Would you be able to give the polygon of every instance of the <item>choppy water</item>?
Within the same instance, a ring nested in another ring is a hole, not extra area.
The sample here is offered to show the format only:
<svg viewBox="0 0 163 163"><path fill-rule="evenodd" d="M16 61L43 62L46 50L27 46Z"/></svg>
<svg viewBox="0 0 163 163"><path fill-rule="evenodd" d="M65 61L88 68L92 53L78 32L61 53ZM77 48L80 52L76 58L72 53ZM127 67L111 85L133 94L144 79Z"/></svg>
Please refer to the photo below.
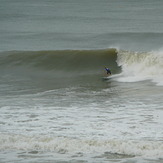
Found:
<svg viewBox="0 0 163 163"><path fill-rule="evenodd" d="M93 0L76 1L74 0L64 1L52 0L29 1L19 0L0 0L0 31L1 35L0 42L0 72L1 76L0 81L0 162L5 163L13 162L22 163L47 163L51 162L64 163L88 162L97 163L102 162L162 163L163 159L163 88L163 54L162 49L163 33L162 14L163 2L150 0L137 1L131 0L122 1L118 0ZM104 68L107 65L111 70L113 75L107 80L102 80L105 75Z"/></svg>

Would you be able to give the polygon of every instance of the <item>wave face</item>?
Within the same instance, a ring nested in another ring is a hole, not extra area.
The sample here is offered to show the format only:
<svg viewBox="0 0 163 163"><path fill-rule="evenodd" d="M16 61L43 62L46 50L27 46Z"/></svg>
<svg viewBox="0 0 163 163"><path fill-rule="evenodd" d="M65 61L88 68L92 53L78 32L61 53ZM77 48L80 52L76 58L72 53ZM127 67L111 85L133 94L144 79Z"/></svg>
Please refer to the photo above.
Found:
<svg viewBox="0 0 163 163"><path fill-rule="evenodd" d="M114 74L119 72L120 70L116 62L117 58L117 49L102 49L100 50L63 50L41 51L18 51L0 52L0 74L3 79L2 84L6 83L6 82L10 84L12 82L14 85L14 89L20 86L28 86L28 90L34 87L32 90L40 88L46 91L55 88L60 88L70 86L83 85L87 84L97 86L101 86L101 79L106 73L104 69L105 65L110 68Z"/></svg>
<svg viewBox="0 0 163 163"><path fill-rule="evenodd" d="M151 80L159 85L163 85L163 56L162 51L144 52L137 52L123 51L119 51L118 55L118 59L117 61L118 65L122 68L122 72L121 74L122 76L118 78L118 81L125 82L133 82L145 80Z"/></svg>
<svg viewBox="0 0 163 163"><path fill-rule="evenodd" d="M106 49L102 50L67 50L45 51L18 51L2 52L0 55L1 59L0 63L2 68L3 67L7 67L5 66L12 68L25 67L38 69L50 71L58 71L73 72L77 72L84 71L84 73L91 72L97 72L105 66L109 66L115 69L116 72L116 69L117 65L115 61L116 61L117 55L117 50L115 49Z"/></svg>

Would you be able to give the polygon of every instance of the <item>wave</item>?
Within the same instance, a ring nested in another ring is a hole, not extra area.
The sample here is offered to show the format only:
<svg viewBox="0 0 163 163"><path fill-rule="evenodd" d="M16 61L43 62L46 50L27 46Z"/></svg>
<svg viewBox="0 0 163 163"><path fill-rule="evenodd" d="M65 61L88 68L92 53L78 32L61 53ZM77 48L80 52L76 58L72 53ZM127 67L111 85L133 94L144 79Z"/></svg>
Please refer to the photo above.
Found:
<svg viewBox="0 0 163 163"><path fill-rule="evenodd" d="M117 57L117 50L113 48L113 49L90 50L64 50L44 51L19 51L1 52L0 57L1 58L0 62L0 66L13 68L17 67L21 67L35 68L43 70L61 71L69 71L73 72L74 71L78 72L79 71L97 71L105 66L117 67L117 63L115 62Z"/></svg>
<svg viewBox="0 0 163 163"><path fill-rule="evenodd" d="M120 50L115 48L109 48L111 49L89 50L62 50L40 51L18 51L0 52L0 64L1 72L5 70L5 74L12 71L13 74L20 73L26 73L26 75L32 73L49 74L49 76L53 75L54 77L58 75L63 76L63 74L69 74L66 76L78 75L82 75L80 74L87 75L93 74L95 75L100 74L103 72L105 66L109 67L114 75L119 74L115 79L120 82L134 82L146 80L150 80L154 82L158 85L163 85L163 51L141 52L136 52L124 50Z"/></svg>
<svg viewBox="0 0 163 163"><path fill-rule="evenodd" d="M162 158L163 154L163 146L162 141L155 141L123 140L119 140L115 139L111 140L92 140L69 138L61 137L39 136L30 136L16 135L0 134L0 150L13 150L38 151L48 151L60 153L64 154L67 153L86 153L84 154L92 153L96 154L108 152L109 153L126 155L131 156L141 156L149 158Z"/></svg>

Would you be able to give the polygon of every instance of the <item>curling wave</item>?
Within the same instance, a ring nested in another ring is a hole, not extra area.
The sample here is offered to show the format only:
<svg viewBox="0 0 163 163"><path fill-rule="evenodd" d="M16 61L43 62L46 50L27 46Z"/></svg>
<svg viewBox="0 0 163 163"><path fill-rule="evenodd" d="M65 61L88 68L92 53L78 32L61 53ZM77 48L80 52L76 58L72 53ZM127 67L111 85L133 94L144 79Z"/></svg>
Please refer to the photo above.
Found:
<svg viewBox="0 0 163 163"><path fill-rule="evenodd" d="M154 82L158 85L163 85L163 51L143 52L135 52L123 50L119 50L114 48L111 49L89 50L63 50L41 51L18 51L0 52L0 72L4 74L11 72L15 75L15 74L19 73L23 74L25 71L26 75L31 73L40 74L46 74L50 76L55 76L55 77L59 74L62 76L68 73L68 76L77 75L81 74L86 75L95 74L93 75L102 74L103 70L106 65L111 69L113 74L120 74L116 79L117 81L122 82L134 82L146 80L150 80Z"/></svg>

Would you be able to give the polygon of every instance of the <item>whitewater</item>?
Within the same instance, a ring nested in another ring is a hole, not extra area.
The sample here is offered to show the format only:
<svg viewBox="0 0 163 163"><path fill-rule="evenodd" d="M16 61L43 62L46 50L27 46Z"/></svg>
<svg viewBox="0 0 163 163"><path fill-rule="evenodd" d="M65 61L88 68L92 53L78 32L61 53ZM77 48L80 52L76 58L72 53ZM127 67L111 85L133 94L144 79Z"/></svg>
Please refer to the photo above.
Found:
<svg viewBox="0 0 163 163"><path fill-rule="evenodd" d="M0 0L0 111L0 163L34 163L111 163L115 162L122 163L163 163L163 157L163 51L162 47L163 37L163 25L162 16L163 2L160 0L155 1L151 0L115 0L61 0L41 0L37 1L29 0ZM106 77L105 66L111 70L112 74L106 81L102 78Z"/></svg>
<svg viewBox="0 0 163 163"><path fill-rule="evenodd" d="M35 161L41 162L40 157L52 161L61 162L65 160L69 162L75 161L102 162L114 160L124 161L137 161L146 162L154 160L157 162L162 162L163 150L162 138L163 132L162 128L163 124L162 120L163 116L162 103L162 66L161 57L158 59L160 52L140 53L114 49L103 49L99 50L79 50L47 51L17 51L1 52L1 116L1 125L0 144L1 156L2 162L9 162L13 160L16 162L22 162L27 156L29 162ZM108 64L108 62L113 74L108 82L101 79L105 74L103 65ZM160 68L160 72L155 70ZM6 156L10 154L10 159Z"/></svg>

